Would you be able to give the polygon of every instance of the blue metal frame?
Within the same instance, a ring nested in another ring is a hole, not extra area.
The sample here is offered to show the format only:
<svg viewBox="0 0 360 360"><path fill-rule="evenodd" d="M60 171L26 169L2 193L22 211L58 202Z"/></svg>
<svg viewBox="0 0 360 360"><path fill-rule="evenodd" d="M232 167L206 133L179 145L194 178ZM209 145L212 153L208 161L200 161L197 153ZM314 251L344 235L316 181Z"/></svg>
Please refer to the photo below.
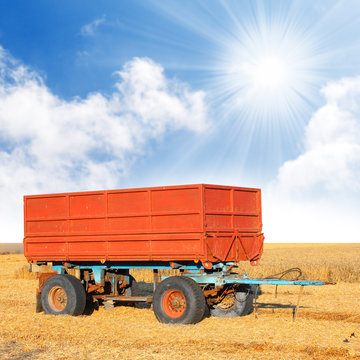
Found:
<svg viewBox="0 0 360 360"><path fill-rule="evenodd" d="M222 273L224 272L213 274L203 274L190 271L183 275L190 277L195 281L200 284L211 284L218 288L224 285L231 284L238 284L261 285L302 285L306 286L315 285L326 285L326 282L321 281L305 280L290 280L282 279L250 278L245 274L241 274L243 275L231 273L232 274ZM170 276L162 276L163 280L164 279Z"/></svg>
<svg viewBox="0 0 360 360"><path fill-rule="evenodd" d="M158 270L163 269L176 269L183 270L182 275L190 278L200 284L211 284L218 288L228 284L271 285L300 285L304 286L325 285L329 283L323 281L303 280L294 280L263 278L251 278L245 274L239 274L228 271L237 264L231 263L219 263L214 265L212 270L207 270L199 263L172 263L171 267L169 263L155 262L143 262L133 263L135 262L107 263L101 264L89 262L80 264L74 263L67 263L67 268L78 268L92 271L96 283L101 283L103 282L106 271L117 270L144 269ZM63 274L67 271L62 263L53 263L53 270L59 274ZM162 276L163 280L170 276Z"/></svg>

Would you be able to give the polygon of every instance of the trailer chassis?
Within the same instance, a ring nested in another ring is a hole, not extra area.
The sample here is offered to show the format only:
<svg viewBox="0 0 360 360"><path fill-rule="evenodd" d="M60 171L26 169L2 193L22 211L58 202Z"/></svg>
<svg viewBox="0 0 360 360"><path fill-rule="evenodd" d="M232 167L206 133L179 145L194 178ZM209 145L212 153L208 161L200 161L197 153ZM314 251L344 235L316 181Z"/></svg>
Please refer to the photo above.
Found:
<svg viewBox="0 0 360 360"><path fill-rule="evenodd" d="M256 297L259 285L301 285L298 301L294 314L294 320L298 310L301 294L304 286L317 286L333 284L325 281L295 279L291 280L280 278L251 278L244 273L240 274L238 270L239 264L231 262L213 264L212 269L206 269L201 263L189 262L106 262L102 263L96 262L59 262L30 264L30 271L39 272L39 288L37 292L37 309L41 310L44 299L40 296L47 281L55 275L66 276L70 274L80 282L85 290L87 298L94 301L128 303L154 303L154 310L157 317L160 321L168 323L177 322L184 316L187 302L194 301L189 298L204 298L193 306L204 307L208 306L215 310L213 314L219 316L232 314L245 315L253 310L253 300L255 304L255 314L257 314ZM130 269L147 269L153 271L153 284L154 296L141 296L135 292L126 292L132 285L134 280L130 274ZM235 311L223 308L219 305L226 297L231 297L239 309ZM178 270L179 276L164 275L160 276L159 270L174 270ZM198 315L194 315L183 323L193 323L202 320ZM52 272L42 272L43 265L52 266ZM185 295L189 288L190 295ZM240 302L244 302L240 310ZM162 300L155 300L160 296ZM204 302L204 306L200 302Z"/></svg>

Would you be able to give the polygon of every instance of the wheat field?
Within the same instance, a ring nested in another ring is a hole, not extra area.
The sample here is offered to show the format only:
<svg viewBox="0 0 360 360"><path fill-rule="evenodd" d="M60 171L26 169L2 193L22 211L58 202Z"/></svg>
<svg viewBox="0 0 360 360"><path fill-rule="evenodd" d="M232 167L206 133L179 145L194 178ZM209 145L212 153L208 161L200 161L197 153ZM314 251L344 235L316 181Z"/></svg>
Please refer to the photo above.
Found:
<svg viewBox="0 0 360 360"><path fill-rule="evenodd" d="M292 244L266 244L261 265L255 268L242 264L241 271L246 271L249 275L260 277L276 273L291 267L301 267L305 278L337 281L336 285L306 287L302 295L298 316L295 323L292 318L293 310L296 304L299 286L279 286L277 298L274 298L274 286L262 286L258 300L258 312L245 317L228 319L209 317L194 325L167 325L158 323L151 309L121 306L109 311L101 308L89 316L72 317L68 316L55 317L35 312L35 290L38 281L27 272L26 260L21 254L0 254L0 359L149 359L204 359L208 360L237 359L360 359L360 244L330 244L326 245ZM139 282L151 280L149 272L139 270L132 272ZM145 288L146 283L139 283Z"/></svg>

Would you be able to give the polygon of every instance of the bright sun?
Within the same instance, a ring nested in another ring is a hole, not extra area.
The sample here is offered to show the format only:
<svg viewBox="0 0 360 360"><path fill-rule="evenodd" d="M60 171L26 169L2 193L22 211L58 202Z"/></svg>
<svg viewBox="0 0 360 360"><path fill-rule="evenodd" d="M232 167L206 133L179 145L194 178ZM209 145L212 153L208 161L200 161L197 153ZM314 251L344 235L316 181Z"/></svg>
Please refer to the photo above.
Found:
<svg viewBox="0 0 360 360"><path fill-rule="evenodd" d="M274 56L269 56L261 59L253 65L252 71L250 75L253 79L254 87L260 90L266 90L270 91L275 90L280 90L287 85L289 73L289 66L281 58Z"/></svg>
<svg viewBox="0 0 360 360"><path fill-rule="evenodd" d="M275 24L269 23L266 19L256 25L243 26L235 38L230 39L223 44L223 49L220 53L219 59L214 78L214 86L217 91L217 98L223 103L223 108L237 117L241 113L247 115L240 118L251 119L259 124L264 123L273 123L288 122L298 114L308 108L310 100L313 94L313 85L316 80L316 74L319 58L312 54L313 45L310 38L298 29L280 21Z"/></svg>

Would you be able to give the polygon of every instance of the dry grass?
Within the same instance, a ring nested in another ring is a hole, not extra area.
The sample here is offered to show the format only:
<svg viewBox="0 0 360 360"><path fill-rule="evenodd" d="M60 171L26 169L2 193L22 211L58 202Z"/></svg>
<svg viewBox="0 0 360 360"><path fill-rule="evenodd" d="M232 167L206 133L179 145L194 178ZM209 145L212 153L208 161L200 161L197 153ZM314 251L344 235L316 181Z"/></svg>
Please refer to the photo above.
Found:
<svg viewBox="0 0 360 360"><path fill-rule="evenodd" d="M348 283L360 282L360 244L314 244L317 246L306 244L294 244L296 246L291 246L292 244L283 244L283 247L274 247L274 243L269 246L265 246L263 258L259 267L252 267L246 263L243 264L243 269L247 272L249 276L258 277L270 275L294 267L298 267L302 269L304 278L338 282L350 282Z"/></svg>
<svg viewBox="0 0 360 360"><path fill-rule="evenodd" d="M0 254L22 254L23 252L23 244L21 243L0 243Z"/></svg>
<svg viewBox="0 0 360 360"><path fill-rule="evenodd" d="M258 278L265 277L282 272L290 268L297 267L301 269L303 273L302 278L327 281L332 282L350 282L348 283L360 282L360 244L265 244L264 253L259 266L253 267L247 262L242 262L239 272L246 272L249 276ZM152 271L148 270L133 270L132 273L135 278L141 281L152 282ZM161 273L168 275L178 273L175 271L169 271Z"/></svg>
<svg viewBox="0 0 360 360"><path fill-rule="evenodd" d="M21 267L14 272L14 278L17 279L35 279L37 278L37 274L35 273L29 272L29 266L27 265L25 265Z"/></svg>
<svg viewBox="0 0 360 360"><path fill-rule="evenodd" d="M151 309L141 309L118 307L109 312L101 308L90 316L71 317L67 316L57 317L34 313L36 280L29 278L22 278L26 263L23 255L0 255L0 359L128 359L134 360L191 359L195 358L211 360L236 359L360 359L360 310L358 306L360 295L360 282L340 282L335 286L312 287L305 288L297 321L292 322L292 312L297 300L298 287L286 286L280 287L278 297L274 298L274 287L264 286L258 301L259 307L257 320L254 315L234 319L207 318L198 324L189 326L171 326L158 323ZM359 274L359 245L338 245L332 246L285 248L266 248L261 267L251 269L264 275L280 268L299 266L307 270L307 277L317 278L315 264L325 269L335 265L334 275L349 281L354 281L352 275L340 273L347 270L349 262L353 266L352 270ZM137 275L143 275L145 281L146 273L138 271ZM354 332L356 337L349 337Z"/></svg>

